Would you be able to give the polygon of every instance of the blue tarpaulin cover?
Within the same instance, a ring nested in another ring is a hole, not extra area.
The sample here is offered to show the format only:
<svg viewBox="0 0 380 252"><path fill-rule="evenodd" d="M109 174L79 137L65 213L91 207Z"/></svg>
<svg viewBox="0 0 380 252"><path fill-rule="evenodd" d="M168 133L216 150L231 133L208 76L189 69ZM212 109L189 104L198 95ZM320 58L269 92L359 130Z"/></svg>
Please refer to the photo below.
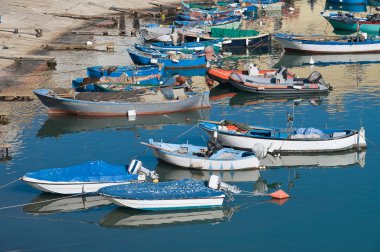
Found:
<svg viewBox="0 0 380 252"><path fill-rule="evenodd" d="M73 166L62 168L54 168L41 170L33 172L26 173L24 176L40 180L55 182L121 182L133 180L137 180L138 174L129 174L127 166L123 165L112 165L105 162L101 160L97 160Z"/></svg>
<svg viewBox="0 0 380 252"><path fill-rule="evenodd" d="M99 193L103 195L127 199L146 200L164 200L202 198L207 198L220 196L225 194L223 192L212 189L206 186L204 181L197 181L189 179L185 179L178 181L163 182L157 183L141 183L127 184L112 186L105 187L100 189Z"/></svg>
<svg viewBox="0 0 380 252"><path fill-rule="evenodd" d="M315 134L321 136L322 138L326 138L329 136L322 131L321 130L309 127L310 128L299 128L296 130L296 134L307 135Z"/></svg>

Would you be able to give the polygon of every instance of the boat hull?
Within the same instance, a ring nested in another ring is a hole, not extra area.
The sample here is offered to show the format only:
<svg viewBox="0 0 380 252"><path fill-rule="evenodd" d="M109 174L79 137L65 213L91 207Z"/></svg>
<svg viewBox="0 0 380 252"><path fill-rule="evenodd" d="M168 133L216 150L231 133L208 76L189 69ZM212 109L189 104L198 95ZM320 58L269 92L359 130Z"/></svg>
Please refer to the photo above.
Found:
<svg viewBox="0 0 380 252"><path fill-rule="evenodd" d="M125 199L113 197L105 196L108 200L120 206L143 210L169 210L184 209L207 208L218 207L222 206L224 198L224 194L223 196L209 198L189 199L162 200L145 200Z"/></svg>
<svg viewBox="0 0 380 252"><path fill-rule="evenodd" d="M180 167L196 169L214 171L212 170L222 171L241 170L257 168L259 167L259 161L256 156L253 155L245 157L238 157L235 159L227 159L207 157L199 157L192 155L191 156L173 151L167 151L163 149L167 146L176 146L173 144L164 144L160 145L165 147L161 148L153 143L151 147L156 158L160 160ZM206 147L203 149L207 149ZM225 154L228 155L228 153ZM232 155L229 156L232 157Z"/></svg>
<svg viewBox="0 0 380 252"><path fill-rule="evenodd" d="M236 38L223 38L224 41L228 41L229 43L224 42L223 46L224 48L233 47L250 47L254 46L257 47L264 46L268 46L270 43L271 39L270 34L260 34L262 35L248 37ZM216 38L208 36L206 36L202 34L186 34L186 40L189 41L195 42L220 39L221 38Z"/></svg>
<svg viewBox="0 0 380 252"><path fill-rule="evenodd" d="M364 132L362 133L355 131L350 135L342 137L330 139L286 139L257 137L240 134L232 133L225 130L219 130L217 126L213 127L199 125L211 135L216 129L218 133L218 139L226 146L251 150L255 144L260 144L270 152L287 152L291 153L314 152L331 152L352 149L365 149L366 147Z"/></svg>
<svg viewBox="0 0 380 252"><path fill-rule="evenodd" d="M309 84L314 88L305 88L305 85L296 85L284 83L285 84L277 84L257 83L249 81L245 81L240 78L238 74L232 74L229 79L230 84L238 89L242 91L253 93L260 95L282 95L287 94L294 95L301 94L305 95L312 94L323 94L329 92L329 88L318 84Z"/></svg>
<svg viewBox="0 0 380 252"><path fill-rule="evenodd" d="M275 36L276 38L281 44L286 51L298 51L316 53L342 54L345 53L359 53L380 52L380 40L376 41L369 40L365 42L357 42L329 41L323 42L307 40L303 40L293 39L288 36L285 37L281 36Z"/></svg>
<svg viewBox="0 0 380 252"><path fill-rule="evenodd" d="M359 30L358 25L355 21L355 23L347 23L343 21L332 19L328 19L329 23L332 25L334 29L338 30L342 30L351 31L355 32ZM380 30L380 24L379 22L375 23L372 23L368 21L366 22L361 21L360 23L359 21L360 27L360 31L365 32L372 33L376 33L378 34Z"/></svg>
<svg viewBox="0 0 380 252"><path fill-rule="evenodd" d="M352 5L366 5L367 1L368 0L328 0L325 2L335 4Z"/></svg>
<svg viewBox="0 0 380 252"><path fill-rule="evenodd" d="M23 177L22 180L27 183L31 186L35 188L44 192L60 194L86 194L95 193L101 188L108 186L124 184L127 184L131 182L118 182L98 183L100 182L94 183L77 182L69 183L71 182L65 183L59 183L43 181L35 179Z"/></svg>
<svg viewBox="0 0 380 252"><path fill-rule="evenodd" d="M48 95L49 90L35 90L34 93L48 110L49 114L68 114L94 116L127 116L129 111L136 111L137 115L163 114L189 110L210 107L209 98L209 92L199 93L183 100L172 100L164 102L140 103L142 102L99 102L79 100L55 97Z"/></svg>
<svg viewBox="0 0 380 252"><path fill-rule="evenodd" d="M177 61L165 58L154 58L146 56L141 54L135 53L130 51L129 53L132 60L135 64L142 65L146 65L151 64L154 62L164 65L165 69L172 69L193 68L201 68L206 66L206 60L205 56L197 57L195 57L191 59L181 59Z"/></svg>

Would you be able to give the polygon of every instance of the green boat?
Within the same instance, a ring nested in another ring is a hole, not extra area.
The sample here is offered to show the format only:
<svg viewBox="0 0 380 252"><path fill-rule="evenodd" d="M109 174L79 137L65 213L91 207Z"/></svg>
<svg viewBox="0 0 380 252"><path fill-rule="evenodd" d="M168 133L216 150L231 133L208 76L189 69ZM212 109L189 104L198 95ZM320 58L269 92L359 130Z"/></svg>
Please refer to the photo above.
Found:
<svg viewBox="0 0 380 252"><path fill-rule="evenodd" d="M339 12L337 13L333 13L323 14L323 17L332 25L334 29L339 30L353 31L354 32L358 31L370 33L375 34L380 34L380 13L366 16L368 17L362 18L355 17L349 13L343 13Z"/></svg>

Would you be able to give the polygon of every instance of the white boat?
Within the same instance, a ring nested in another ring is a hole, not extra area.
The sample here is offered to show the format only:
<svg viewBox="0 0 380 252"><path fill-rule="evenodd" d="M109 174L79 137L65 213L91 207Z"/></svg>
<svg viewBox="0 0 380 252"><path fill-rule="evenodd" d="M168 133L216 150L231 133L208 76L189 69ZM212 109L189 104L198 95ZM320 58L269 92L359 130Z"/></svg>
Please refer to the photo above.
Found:
<svg viewBox="0 0 380 252"><path fill-rule="evenodd" d="M292 152L296 153L309 152L328 152L341 151L351 149L366 149L365 131L363 127L359 130L321 130L313 128L284 128L286 129L252 126L246 126L232 122L226 121L216 122L204 121L199 123L200 127L206 131L211 135L214 131L218 131L218 138L224 146L245 149L252 149L256 144L269 153L276 152Z"/></svg>
<svg viewBox="0 0 380 252"><path fill-rule="evenodd" d="M311 36L288 34L282 34L278 33L273 35L281 44L285 51L297 51L317 53L330 53L334 54L351 53L361 53L380 52L380 39L375 39L369 38L365 32L361 37L353 36L325 36L317 35Z"/></svg>
<svg viewBox="0 0 380 252"><path fill-rule="evenodd" d="M223 183L218 176L211 176L211 177L207 185L204 181L197 181L188 179L177 181L154 183L135 183L112 186L101 188L98 193L117 205L136 209L147 210L173 210L184 209L205 208L220 207L223 203L226 194L222 191L229 191L235 193L240 193L240 190L233 186Z"/></svg>
<svg viewBox="0 0 380 252"><path fill-rule="evenodd" d="M101 188L107 186L146 181L148 176L152 179L157 179L158 175L154 171L150 171L141 166L141 162L136 160L132 160L129 166L121 165L112 165L100 160L98 160L63 168L57 168L45 169L27 173L20 179L33 187L44 192L63 194L79 194L96 193Z"/></svg>
<svg viewBox="0 0 380 252"><path fill-rule="evenodd" d="M155 142L150 138L149 143L143 143L151 148L156 158L165 162L186 168L191 168L205 170L217 170L221 171L238 170L257 168L259 167L259 161L253 152L237 150L230 148L225 148L215 151L215 153L208 154L208 148L204 146L196 146L189 144L178 144L159 142Z"/></svg>

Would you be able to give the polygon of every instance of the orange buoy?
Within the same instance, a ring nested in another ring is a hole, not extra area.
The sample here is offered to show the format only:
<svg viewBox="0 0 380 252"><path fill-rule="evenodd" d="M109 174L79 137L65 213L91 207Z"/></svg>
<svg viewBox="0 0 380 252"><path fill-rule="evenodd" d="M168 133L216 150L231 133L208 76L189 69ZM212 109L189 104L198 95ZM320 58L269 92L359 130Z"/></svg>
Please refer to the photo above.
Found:
<svg viewBox="0 0 380 252"><path fill-rule="evenodd" d="M280 190L282 189L278 190L270 194L267 195L271 196L274 199L285 199L290 197L289 195L282 190Z"/></svg>

